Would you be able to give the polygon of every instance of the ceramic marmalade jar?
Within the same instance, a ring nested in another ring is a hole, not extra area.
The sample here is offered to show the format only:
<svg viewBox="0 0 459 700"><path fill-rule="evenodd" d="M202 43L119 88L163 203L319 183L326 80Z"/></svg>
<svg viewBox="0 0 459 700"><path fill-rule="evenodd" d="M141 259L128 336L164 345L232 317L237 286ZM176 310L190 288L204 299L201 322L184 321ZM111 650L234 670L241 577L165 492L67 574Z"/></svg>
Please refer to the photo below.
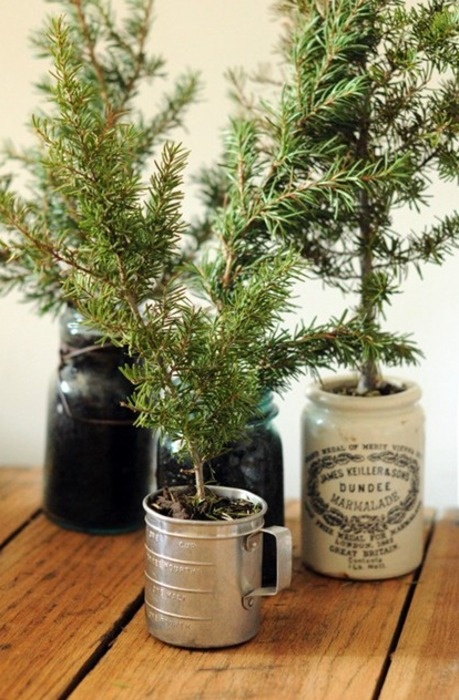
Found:
<svg viewBox="0 0 459 700"><path fill-rule="evenodd" d="M151 488L153 448L152 431L133 426L134 414L120 404L132 390L131 384L122 374L119 367L132 361L122 349L109 344L98 344L99 334L84 325L80 314L69 306L60 319L60 365L52 381L49 400L44 475L44 511L50 519L65 528L101 534L122 532L144 527L144 517L142 501Z"/></svg>
<svg viewBox="0 0 459 700"><path fill-rule="evenodd" d="M423 512L421 498L423 483L424 417L419 401L421 392L418 386L410 382L403 382L404 390L395 394L373 397L358 397L333 393L333 389L345 383L356 383L352 377L336 377L308 389L308 403L302 415L302 558L305 565L316 571L330 576L357 579L381 579L399 576L414 570L421 562L423 551Z"/></svg>

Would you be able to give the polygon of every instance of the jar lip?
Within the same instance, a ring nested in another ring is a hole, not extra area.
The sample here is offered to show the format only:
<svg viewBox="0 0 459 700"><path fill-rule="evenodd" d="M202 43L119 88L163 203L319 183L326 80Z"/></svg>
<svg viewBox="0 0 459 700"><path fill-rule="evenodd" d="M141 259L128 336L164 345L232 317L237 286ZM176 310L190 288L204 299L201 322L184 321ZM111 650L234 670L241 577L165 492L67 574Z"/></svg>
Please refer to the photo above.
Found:
<svg viewBox="0 0 459 700"><path fill-rule="evenodd" d="M102 336L101 332L85 324L84 316L72 306L68 305L59 318L60 328L60 337L61 341L65 342L72 347L74 346L81 347L98 342Z"/></svg>
<svg viewBox="0 0 459 700"><path fill-rule="evenodd" d="M335 407L342 407L346 410L356 409L361 410L379 410L383 408L392 408L396 406L415 403L421 398L422 392L420 386L411 380L392 376L385 376L385 380L405 388L395 394L367 397L360 397L333 393L332 389L342 386L350 386L356 383L357 374L347 374L345 375L335 375L324 379L309 386L306 391L306 396L313 402Z"/></svg>

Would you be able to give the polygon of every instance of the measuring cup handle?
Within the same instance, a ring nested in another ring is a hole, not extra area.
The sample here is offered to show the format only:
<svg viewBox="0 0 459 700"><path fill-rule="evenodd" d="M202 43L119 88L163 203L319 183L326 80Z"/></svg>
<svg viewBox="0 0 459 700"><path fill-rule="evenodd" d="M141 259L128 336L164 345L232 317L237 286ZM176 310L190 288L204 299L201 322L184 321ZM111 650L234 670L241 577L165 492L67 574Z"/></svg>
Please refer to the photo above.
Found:
<svg viewBox="0 0 459 700"><path fill-rule="evenodd" d="M248 608L252 607L251 599L255 597L276 595L280 591L286 588L290 585L292 576L292 537L289 528L274 525L261 530L265 535L269 535L275 537L276 543L276 580L274 586L262 587L255 589L243 597L243 605Z"/></svg>

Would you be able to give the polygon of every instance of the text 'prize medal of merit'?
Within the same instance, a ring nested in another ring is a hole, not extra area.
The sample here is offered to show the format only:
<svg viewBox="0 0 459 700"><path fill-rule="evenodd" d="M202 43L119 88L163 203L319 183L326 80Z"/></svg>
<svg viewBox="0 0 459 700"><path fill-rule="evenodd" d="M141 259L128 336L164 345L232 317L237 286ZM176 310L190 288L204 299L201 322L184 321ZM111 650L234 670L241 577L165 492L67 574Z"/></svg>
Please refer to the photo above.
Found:
<svg viewBox="0 0 459 700"><path fill-rule="evenodd" d="M408 395L412 389L389 397L367 398L346 397L346 402L355 401L350 415L323 416L324 406L314 406L304 412L303 420L302 548L303 562L311 568L327 575L360 579L374 579L400 576L413 570L421 563L423 547L422 476L423 472L424 422L422 409ZM382 404L381 414L374 415L377 403Z"/></svg>

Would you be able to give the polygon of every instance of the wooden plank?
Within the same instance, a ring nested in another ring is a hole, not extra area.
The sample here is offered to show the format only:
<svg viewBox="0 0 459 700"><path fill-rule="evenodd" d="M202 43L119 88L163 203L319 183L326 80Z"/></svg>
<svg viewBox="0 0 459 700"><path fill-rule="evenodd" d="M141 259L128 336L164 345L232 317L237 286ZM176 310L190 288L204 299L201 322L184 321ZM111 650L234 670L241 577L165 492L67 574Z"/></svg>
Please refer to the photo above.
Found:
<svg viewBox="0 0 459 700"><path fill-rule="evenodd" d="M143 610L139 612L116 641L110 651L72 694L72 700L85 700L91 697L102 697L106 700L138 700L149 697L178 698L182 700L230 700L308 698L312 700L368 700L374 696L399 618L410 590L412 576L381 582L346 582L325 578L303 570L297 558L292 587L278 596L264 601L264 618L261 631L253 641L239 647L209 652L182 650L165 645L147 635ZM298 542L298 519L289 523Z"/></svg>
<svg viewBox="0 0 459 700"><path fill-rule="evenodd" d="M437 523L420 579L416 589L406 622L395 652L380 700L391 700L397 698L421 700L435 698L459 700L459 509L447 511L442 520Z"/></svg>
<svg viewBox="0 0 459 700"><path fill-rule="evenodd" d="M32 517L41 506L41 493L40 489L42 476L41 470L26 468L0 467L0 544Z"/></svg>
<svg viewBox="0 0 459 700"><path fill-rule="evenodd" d="M0 559L0 671L2 700L57 699L104 640L123 613L141 594L143 583L143 531L121 536L91 536L59 529L41 514L4 547Z"/></svg>

